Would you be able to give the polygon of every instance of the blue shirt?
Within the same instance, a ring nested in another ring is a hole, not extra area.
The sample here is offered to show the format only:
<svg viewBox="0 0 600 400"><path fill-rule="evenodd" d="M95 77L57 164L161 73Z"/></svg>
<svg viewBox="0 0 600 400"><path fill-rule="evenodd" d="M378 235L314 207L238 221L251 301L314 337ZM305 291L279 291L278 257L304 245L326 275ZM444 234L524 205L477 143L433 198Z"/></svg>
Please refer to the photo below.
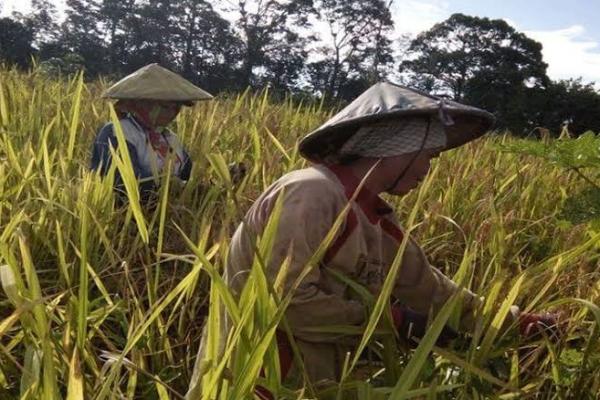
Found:
<svg viewBox="0 0 600 400"><path fill-rule="evenodd" d="M147 199L150 194L157 191L158 187L159 177L165 166L164 159L155 151L150 142L147 134L143 127L137 122L133 116L130 115L120 120L121 127L127 143L127 147L132 164L134 173L139 182L140 194L142 199ZM93 143L91 165L91 170L99 170L101 175L105 176L109 171L112 159L109 145L116 150L118 146L112 123L107 123L99 131ZM189 156L178 139L172 132L165 130L162 134L164 139L168 142L170 155L174 156L174 161L171 174L186 182L190 176L192 162ZM115 190L121 193L125 192L123 182L118 170L115 170Z"/></svg>

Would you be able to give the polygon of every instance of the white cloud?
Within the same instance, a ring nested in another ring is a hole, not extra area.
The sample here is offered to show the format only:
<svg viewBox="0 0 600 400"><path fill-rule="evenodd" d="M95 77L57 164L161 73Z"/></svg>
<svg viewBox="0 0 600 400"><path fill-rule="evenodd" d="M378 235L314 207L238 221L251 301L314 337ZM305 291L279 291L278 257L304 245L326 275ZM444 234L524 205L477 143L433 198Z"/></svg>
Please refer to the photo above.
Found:
<svg viewBox="0 0 600 400"><path fill-rule="evenodd" d="M392 5L391 10L394 23L395 33L395 39L393 42L393 51L394 57L398 62L404 59L404 52L409 43L407 40L413 38L418 34L429 29L434 25L448 18L451 14L447 1L443 0L431 0L427 1L411 0L395 0ZM400 82L402 81L402 77L396 66L392 70L389 79Z"/></svg>
<svg viewBox="0 0 600 400"><path fill-rule="evenodd" d="M542 43L544 60L549 65L548 70L548 75L554 79L562 79L575 78L581 76L586 81L593 81L597 82L596 86L599 87L600 83L600 43L587 37L584 26L579 25L574 25L567 28L550 31L525 31L524 33L530 37Z"/></svg>
<svg viewBox="0 0 600 400"><path fill-rule="evenodd" d="M395 24L396 30L399 34L407 34L415 35L430 28L435 24L442 21L451 15L447 1L437 0L426 1L412 0L396 0L392 6L392 13Z"/></svg>
<svg viewBox="0 0 600 400"><path fill-rule="evenodd" d="M31 7L31 0L23 0L19 1L15 0L5 0L0 2L0 16L4 17L9 16L15 11L26 13L30 11Z"/></svg>

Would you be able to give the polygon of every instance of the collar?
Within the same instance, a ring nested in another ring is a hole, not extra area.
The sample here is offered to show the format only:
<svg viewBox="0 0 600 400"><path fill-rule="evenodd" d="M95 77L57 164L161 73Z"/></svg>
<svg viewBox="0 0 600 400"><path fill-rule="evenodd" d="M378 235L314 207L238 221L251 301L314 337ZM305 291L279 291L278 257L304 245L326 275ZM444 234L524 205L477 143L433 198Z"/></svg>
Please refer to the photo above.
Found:
<svg viewBox="0 0 600 400"><path fill-rule="evenodd" d="M378 223L383 217L392 213L393 209L379 196L363 186L355 200L361 208L372 224ZM349 167L336 164L321 164L336 176L343 186L345 190L346 198L351 199L359 185L361 180L357 178Z"/></svg>
<svg viewBox="0 0 600 400"><path fill-rule="evenodd" d="M146 129L145 128L140 121L138 121L132 113L127 113L125 116L125 118L129 120L137 129L145 133Z"/></svg>

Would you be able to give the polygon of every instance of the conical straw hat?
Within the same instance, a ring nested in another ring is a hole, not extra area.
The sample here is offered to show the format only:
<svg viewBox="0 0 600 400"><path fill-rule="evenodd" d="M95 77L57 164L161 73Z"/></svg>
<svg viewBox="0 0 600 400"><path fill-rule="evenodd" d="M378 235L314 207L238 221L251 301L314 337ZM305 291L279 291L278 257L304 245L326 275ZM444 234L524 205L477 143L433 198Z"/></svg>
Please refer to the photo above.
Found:
<svg viewBox="0 0 600 400"><path fill-rule="evenodd" d="M328 155L335 154L354 133L363 125L384 120L392 120L418 116L440 118L444 124L447 140L446 150L460 146L482 135L490 129L496 118L490 113L480 109L430 95L417 90L387 82L380 82L371 87L320 127L302 139L299 146L300 153L306 158L315 161L323 161Z"/></svg>
<svg viewBox="0 0 600 400"><path fill-rule="evenodd" d="M155 63L146 66L125 77L106 90L102 97L114 99L135 99L156 100L181 102L190 104L194 101L211 99L213 96L177 74Z"/></svg>

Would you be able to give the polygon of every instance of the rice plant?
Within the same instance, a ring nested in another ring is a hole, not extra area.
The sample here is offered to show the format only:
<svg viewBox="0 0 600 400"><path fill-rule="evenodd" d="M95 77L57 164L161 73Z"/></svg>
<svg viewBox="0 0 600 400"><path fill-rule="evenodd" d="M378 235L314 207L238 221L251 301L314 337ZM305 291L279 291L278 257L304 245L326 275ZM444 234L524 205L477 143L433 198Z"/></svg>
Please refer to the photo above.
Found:
<svg viewBox="0 0 600 400"><path fill-rule="evenodd" d="M526 148L528 143L497 134L441 156L420 189L403 198L388 198L396 207L406 228L420 241L434 266L487 299L475 331L459 339L452 348L437 348L435 340L445 322L452 323L456 299L450 299L416 349L407 351L386 328L385 296L363 299L373 307L366 327L329 327L362 337L360 349L347 356L343 380L336 386L321 388L309 382L281 382L274 336L276 326L285 326L285 309L291 295L265 279L262 268L278 221L276 213L256 248L261 249L241 298L235 298L220 277L231 234L252 202L278 176L306 165L295 148L299 139L326 119L329 113L318 104L299 104L290 99L273 101L267 92L220 97L183 111L173 126L195 160L191 178L185 185L165 177L156 207L141 206L125 152L116 151L114 167L123 175L129 200L125 205L115 204L111 182L88 170L89 150L97 128L116 117L108 104L99 98L104 82L85 83L82 75L60 79L48 78L35 69L28 73L0 69L0 232L0 399L181 399L185 393L191 377L203 325L215 336L223 322L216 310L223 306L235 322L223 356L208 361L201 399L252 399L256 385L267 387L279 398L440 399L500 398L595 399L600 392L600 272L598 268L599 233L593 224L569 222L564 215L564 205L589 183L578 173L532 155L502 151L504 145ZM557 344L544 338L528 343L498 329L512 302L526 310L557 310L564 317L566 334ZM250 168L243 181L234 185L226 167L228 163L244 161Z"/></svg>

